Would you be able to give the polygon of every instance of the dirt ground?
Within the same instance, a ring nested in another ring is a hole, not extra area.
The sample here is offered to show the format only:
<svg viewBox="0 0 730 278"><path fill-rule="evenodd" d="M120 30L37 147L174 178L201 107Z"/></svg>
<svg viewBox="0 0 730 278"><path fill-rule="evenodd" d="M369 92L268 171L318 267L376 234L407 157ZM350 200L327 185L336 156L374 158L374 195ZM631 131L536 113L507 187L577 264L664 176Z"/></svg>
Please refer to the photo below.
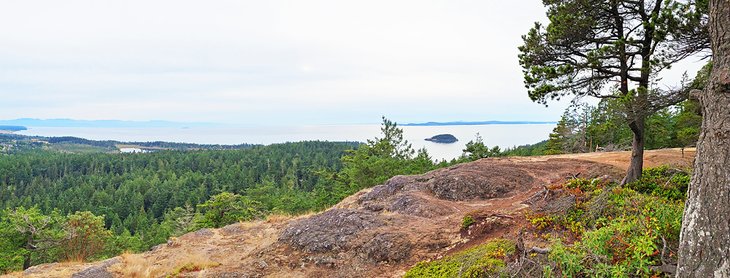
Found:
<svg viewBox="0 0 730 278"><path fill-rule="evenodd" d="M685 148L683 152L678 148L672 149L646 150L644 154L644 167L655 167L667 164L675 167L686 168L691 168L697 150L694 148ZM622 151L620 152L600 152L577 154L570 154L550 156L551 157L560 157L585 160L612 165L625 170L629 165L631 153L630 151Z"/></svg>
<svg viewBox="0 0 730 278"><path fill-rule="evenodd" d="M127 254L102 262L87 264L66 263L41 265L11 276L18 277L162 277L173 274L188 277L398 277L419 261L432 260L493 238L514 238L519 229L526 225L524 213L530 206L529 199L551 185L561 183L574 176L620 180L630 157L630 152L613 152L533 157L519 157L486 159L437 170L422 175L394 177L384 184L354 194L329 210L317 214L294 217L275 216L263 221L232 224L220 229L205 229L181 236L142 254ZM645 151L645 166L652 167L667 163L677 167L691 167L694 150L685 150L683 158L680 149ZM477 221L468 229L461 229L461 222L467 214Z"/></svg>

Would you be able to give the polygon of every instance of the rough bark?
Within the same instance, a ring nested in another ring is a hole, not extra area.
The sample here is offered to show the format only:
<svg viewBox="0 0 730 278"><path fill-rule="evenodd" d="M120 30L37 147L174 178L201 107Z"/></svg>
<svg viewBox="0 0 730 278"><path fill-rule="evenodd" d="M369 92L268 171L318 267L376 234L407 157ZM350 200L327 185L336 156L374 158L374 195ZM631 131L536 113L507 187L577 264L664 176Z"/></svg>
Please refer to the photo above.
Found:
<svg viewBox="0 0 730 278"><path fill-rule="evenodd" d="M709 20L710 39L713 52L713 70L704 92L699 95L703 113L702 129L697 147L697 155L685 209L680 241L677 277L730 277L730 0L710 0Z"/></svg>
<svg viewBox="0 0 730 278"><path fill-rule="evenodd" d="M630 127L633 133L632 152L630 163L626 175L620 184L626 184L638 180L641 176L643 168L643 159L645 140L644 131L645 133L645 119L642 117L629 124Z"/></svg>

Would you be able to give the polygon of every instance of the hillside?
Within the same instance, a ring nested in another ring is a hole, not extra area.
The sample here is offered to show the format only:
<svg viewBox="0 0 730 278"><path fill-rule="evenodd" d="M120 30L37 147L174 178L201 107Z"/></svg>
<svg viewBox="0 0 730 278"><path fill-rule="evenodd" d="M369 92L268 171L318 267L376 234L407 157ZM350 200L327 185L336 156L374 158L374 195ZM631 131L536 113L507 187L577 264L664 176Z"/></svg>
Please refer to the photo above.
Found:
<svg viewBox="0 0 730 278"><path fill-rule="evenodd" d="M532 206L560 206L561 199L551 200L546 188L575 176L619 180L628 161L629 152L616 152L534 157L518 157L485 159L436 170L422 175L393 177L384 184L355 193L332 208L321 213L296 217L272 217L263 221L239 223L216 229L204 229L173 239L143 254L126 254L103 262L87 263L64 263L40 265L10 276L17 277L157 277L169 275L219 277L398 277L419 261L435 259L483 242L488 239L501 237L515 239L520 229L526 226L525 211ZM669 164L681 167L689 167L695 151L687 149L683 158L678 148L645 152L646 166ZM465 215L473 216L476 223L467 229L461 227ZM525 246L541 246L541 240L527 237Z"/></svg>

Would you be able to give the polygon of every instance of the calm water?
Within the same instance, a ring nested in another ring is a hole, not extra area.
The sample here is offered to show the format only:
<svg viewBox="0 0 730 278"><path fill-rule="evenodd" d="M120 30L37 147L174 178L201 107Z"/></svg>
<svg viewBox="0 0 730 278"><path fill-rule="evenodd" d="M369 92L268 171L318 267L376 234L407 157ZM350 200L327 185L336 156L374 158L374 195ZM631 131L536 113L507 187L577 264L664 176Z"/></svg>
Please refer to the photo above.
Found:
<svg viewBox="0 0 730 278"><path fill-rule="evenodd" d="M341 141L364 141L380 135L380 125L313 125L311 126L281 127L205 127L183 128L87 128L31 127L27 130L18 133L28 135L53 136L72 136L96 140L141 141L162 141L207 144L239 144L243 143L266 144L312 140ZM467 142L474 139L479 132L488 147L496 146L503 148L535 143L547 139L554 126L553 124L536 124L532 125L485 125L463 126L403 126L404 136L416 149L425 147L434 159L450 159L460 156ZM451 144L441 144L429 142L423 139L442 133L452 134L458 138L458 142Z"/></svg>

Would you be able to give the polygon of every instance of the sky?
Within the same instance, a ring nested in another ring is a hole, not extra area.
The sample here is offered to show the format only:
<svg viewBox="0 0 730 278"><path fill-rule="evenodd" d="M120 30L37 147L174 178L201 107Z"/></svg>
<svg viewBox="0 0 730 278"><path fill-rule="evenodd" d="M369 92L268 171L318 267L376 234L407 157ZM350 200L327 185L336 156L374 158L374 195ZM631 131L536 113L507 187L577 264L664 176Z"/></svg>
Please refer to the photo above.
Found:
<svg viewBox="0 0 730 278"><path fill-rule="evenodd" d="M531 102L527 96L517 58L521 38L536 21L546 21L541 1L452 0L290 1L158 0L154 1L50 0L4 1L0 13L0 94L0 119L31 118L111 119L140 121L153 120L269 125L378 123L383 115L397 122L513 120L558 121L568 101L554 102L548 107ZM666 80L677 80L685 69L692 75L700 66L693 62L675 66Z"/></svg>

